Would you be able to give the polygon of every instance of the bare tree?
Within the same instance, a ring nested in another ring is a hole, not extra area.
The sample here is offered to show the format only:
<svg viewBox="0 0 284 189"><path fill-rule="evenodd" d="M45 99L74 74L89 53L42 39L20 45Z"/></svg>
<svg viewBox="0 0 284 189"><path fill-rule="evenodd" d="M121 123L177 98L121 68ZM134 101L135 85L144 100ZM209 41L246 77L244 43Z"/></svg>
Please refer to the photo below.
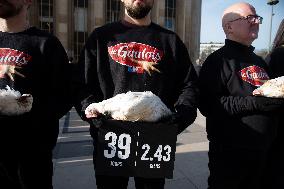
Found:
<svg viewBox="0 0 284 189"><path fill-rule="evenodd" d="M206 47L201 53L200 56L197 61L196 64L200 66L202 66L202 65L208 56L213 52L214 52L214 49L210 46Z"/></svg>

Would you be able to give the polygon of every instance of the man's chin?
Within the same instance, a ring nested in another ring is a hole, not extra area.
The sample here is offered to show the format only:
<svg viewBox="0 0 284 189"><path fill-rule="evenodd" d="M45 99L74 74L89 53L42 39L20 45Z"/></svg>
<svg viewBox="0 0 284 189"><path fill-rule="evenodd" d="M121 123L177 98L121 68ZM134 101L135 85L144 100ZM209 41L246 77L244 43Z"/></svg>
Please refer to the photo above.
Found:
<svg viewBox="0 0 284 189"><path fill-rule="evenodd" d="M251 36L252 39L257 39L258 38L258 34L256 33L252 33Z"/></svg>

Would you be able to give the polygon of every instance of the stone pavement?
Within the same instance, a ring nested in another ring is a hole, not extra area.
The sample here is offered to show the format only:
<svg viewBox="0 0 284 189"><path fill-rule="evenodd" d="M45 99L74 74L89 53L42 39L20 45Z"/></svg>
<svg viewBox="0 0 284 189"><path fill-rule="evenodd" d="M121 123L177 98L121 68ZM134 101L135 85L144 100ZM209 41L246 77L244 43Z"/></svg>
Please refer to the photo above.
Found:
<svg viewBox="0 0 284 189"><path fill-rule="evenodd" d="M75 111L73 108L68 114L60 120L60 133L56 147L54 151L54 189L96 189L92 160L92 140L89 134L89 127L87 123L82 121ZM207 189L208 166L207 168L208 160L207 154L208 150L208 142L206 138L205 125L205 120L202 115L198 114L196 121L181 134L178 136L176 153L176 157L174 173L174 178L166 180L165 189ZM135 189L133 179L130 179L128 189Z"/></svg>

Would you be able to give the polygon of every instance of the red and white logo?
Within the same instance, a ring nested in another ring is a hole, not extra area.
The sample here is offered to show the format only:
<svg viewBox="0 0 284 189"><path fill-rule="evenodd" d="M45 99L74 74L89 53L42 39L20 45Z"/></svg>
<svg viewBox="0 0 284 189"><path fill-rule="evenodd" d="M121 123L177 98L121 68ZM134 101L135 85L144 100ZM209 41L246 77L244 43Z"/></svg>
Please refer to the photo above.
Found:
<svg viewBox="0 0 284 189"><path fill-rule="evenodd" d="M244 68L240 71L239 72L242 79L242 80L247 82L257 87L261 86L262 85L268 80L269 80L269 76L268 75L264 69L255 65Z"/></svg>
<svg viewBox="0 0 284 189"><path fill-rule="evenodd" d="M25 76L18 72L16 69L20 69L20 68L28 63L32 58L31 56L20 51L12 49L6 48L0 48L0 78L10 78L13 82L14 80L14 74L21 76L21 77L25 77Z"/></svg>
<svg viewBox="0 0 284 189"><path fill-rule="evenodd" d="M108 47L108 52L111 58L118 63L129 67L134 67L137 73L143 73L143 71L147 71L150 74L151 71L155 71L159 72L160 71L153 66L156 65L160 62L163 56L163 52L154 47L145 44L133 42L129 42L131 43L120 43L116 45Z"/></svg>

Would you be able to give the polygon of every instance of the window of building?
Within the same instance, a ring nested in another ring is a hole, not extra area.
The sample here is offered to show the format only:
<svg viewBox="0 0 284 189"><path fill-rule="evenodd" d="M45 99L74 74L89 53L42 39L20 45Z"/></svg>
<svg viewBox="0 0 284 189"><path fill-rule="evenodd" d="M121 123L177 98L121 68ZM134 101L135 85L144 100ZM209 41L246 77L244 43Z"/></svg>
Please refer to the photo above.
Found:
<svg viewBox="0 0 284 189"><path fill-rule="evenodd" d="M87 16L88 4L88 0L74 0L74 24L73 51L73 57L75 61L78 60L80 53L86 41L88 36L87 23Z"/></svg>
<svg viewBox="0 0 284 189"><path fill-rule="evenodd" d="M38 0L39 12L39 26L41 29L51 33L53 33L53 20L54 22L53 15L53 10L54 0Z"/></svg>
<svg viewBox="0 0 284 189"><path fill-rule="evenodd" d="M165 0L165 27L173 31L175 30L175 25L176 21L175 23L176 17L176 0Z"/></svg>
<svg viewBox="0 0 284 189"><path fill-rule="evenodd" d="M118 21L120 18L120 14L121 6L120 2L122 1L119 0L106 0L106 23L115 22L113 21Z"/></svg>

